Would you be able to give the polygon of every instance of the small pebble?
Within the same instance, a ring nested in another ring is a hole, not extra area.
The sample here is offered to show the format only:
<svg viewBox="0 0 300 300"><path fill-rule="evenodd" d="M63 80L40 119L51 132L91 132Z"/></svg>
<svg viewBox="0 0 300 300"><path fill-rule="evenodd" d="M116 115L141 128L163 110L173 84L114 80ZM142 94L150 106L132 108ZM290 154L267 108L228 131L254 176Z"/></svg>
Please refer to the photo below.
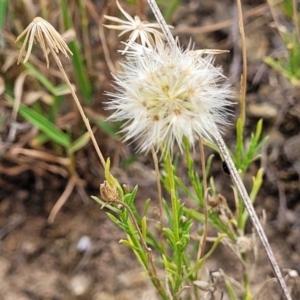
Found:
<svg viewBox="0 0 300 300"><path fill-rule="evenodd" d="M70 289L72 293L76 296L80 296L85 294L88 290L91 284L91 278L85 275L75 275L70 281Z"/></svg>
<svg viewBox="0 0 300 300"><path fill-rule="evenodd" d="M81 237L78 242L76 248L79 253L85 252L86 251L90 249L91 249L92 245L92 241L91 241L90 237L89 237L85 235Z"/></svg>

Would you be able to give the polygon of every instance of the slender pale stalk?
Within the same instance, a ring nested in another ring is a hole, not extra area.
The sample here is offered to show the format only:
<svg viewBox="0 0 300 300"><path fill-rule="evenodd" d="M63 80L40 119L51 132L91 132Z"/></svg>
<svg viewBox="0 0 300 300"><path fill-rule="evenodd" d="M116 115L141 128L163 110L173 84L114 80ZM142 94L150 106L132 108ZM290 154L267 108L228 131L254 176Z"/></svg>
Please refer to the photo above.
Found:
<svg viewBox="0 0 300 300"><path fill-rule="evenodd" d="M227 165L233 180L244 202L246 208L248 212L253 225L262 243L275 275L278 281L284 296L285 300L292 300L289 294L287 287L276 260L267 238L263 228L258 217L248 194L241 179L229 153L221 135L216 125L213 123L212 130L214 134L215 141L217 144Z"/></svg>
<svg viewBox="0 0 300 300"><path fill-rule="evenodd" d="M237 0L238 15L239 21L239 28L241 40L242 54L243 66L243 70L241 78L240 97L240 117L242 121L243 126L245 122L245 99L246 95L247 77L247 63L246 46L246 42L244 29L243 18L242 7L241 0Z"/></svg>
<svg viewBox="0 0 300 300"><path fill-rule="evenodd" d="M292 0L293 6L293 16L295 28L297 36L297 42L299 43L300 41L300 37L299 22L298 9L297 4L297 0Z"/></svg>
<svg viewBox="0 0 300 300"><path fill-rule="evenodd" d="M173 36L169 29L167 24L159 9L155 0L147 0L149 5L153 12L157 20L157 21L160 25L163 32L165 36L167 41L171 48L177 47Z"/></svg>
<svg viewBox="0 0 300 300"><path fill-rule="evenodd" d="M68 77L65 71L59 58L56 53L52 47L49 47L50 50L57 64L59 69L63 76L70 90L81 116L84 123L88 131L94 147L99 158L99 159L105 169L105 160L98 145L88 119L85 114L78 98L72 85L68 78Z"/></svg>
<svg viewBox="0 0 300 300"><path fill-rule="evenodd" d="M207 234L208 226L208 214L207 199L208 195L207 190L207 180L206 167L205 158L204 147L203 143L202 138L199 137L199 143L201 159L202 175L203 188L204 198L204 217L205 219L204 224L204 228L202 236L200 242L198 251L197 260L201 259L204 255L206 243Z"/></svg>

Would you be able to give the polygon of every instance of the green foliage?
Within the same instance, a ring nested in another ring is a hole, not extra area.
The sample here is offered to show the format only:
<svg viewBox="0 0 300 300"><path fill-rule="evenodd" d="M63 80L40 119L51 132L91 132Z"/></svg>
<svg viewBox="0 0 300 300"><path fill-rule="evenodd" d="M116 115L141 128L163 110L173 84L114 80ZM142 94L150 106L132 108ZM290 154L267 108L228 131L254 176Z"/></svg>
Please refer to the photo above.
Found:
<svg viewBox="0 0 300 300"><path fill-rule="evenodd" d="M151 269L149 259L145 254L144 242L154 250L156 254L155 259L156 265L162 267L168 280L168 289L174 299L180 299L179 294L183 286L198 279L198 275L205 262L212 254L221 241L226 238L235 246L240 237L245 235L244 230L248 215L242 203L238 202L236 213L232 213L226 202L225 198L216 194L216 189L213 178L210 179L211 197L216 200L216 204L208 207L208 224L217 229L218 234L209 251L202 257L195 259L196 251L200 244L191 239L191 231L194 224L205 222L203 183L195 169L194 161L189 148L189 144L185 142L184 154L189 182L189 186L177 173L177 161L173 162L169 153L165 153L162 163L161 180L170 197L169 201L163 199L163 207L166 219L163 225L158 223L155 232L149 227L147 214L150 203L149 199L145 202L142 215L138 212L135 203L137 188L120 196L120 201L113 203L106 203L98 198L93 197L96 201L109 210L108 217L126 233L127 239L120 240L122 244L132 249L144 269L150 274ZM233 157L238 168L244 174L251 163L259 158L259 151L267 138L261 139L262 127L262 120L258 122L255 131L250 138L249 144L246 148L243 133L244 129L242 122L238 119L237 126L237 140L236 153ZM262 184L263 171L261 168L253 179L253 184L250 196L253 202ZM224 281L231 299L238 299L234 286L224 274ZM179 196L183 194L194 200L197 207L191 208L185 207ZM244 281L244 294L250 296L248 278L245 274ZM206 167L207 175L210 171L213 157L212 154L207 160ZM167 291L163 291L157 287L166 286L166 282L158 285L152 281L163 298ZM141 232L141 236L137 235L136 222ZM239 254L245 264L246 256ZM106 174L110 176L108 167ZM204 233L200 229L199 236ZM134 222L130 216L134 216Z"/></svg>
<svg viewBox="0 0 300 300"><path fill-rule="evenodd" d="M72 59L76 80L77 78L77 84L79 88L83 98L83 100L86 105L90 105L91 103L92 87L88 77L86 67L85 67L81 49L77 40L69 42L69 47L73 54ZM64 26L66 30L73 28L73 23L70 14L68 5L66 0L61 0L61 9L63 18Z"/></svg>
<svg viewBox="0 0 300 300"><path fill-rule="evenodd" d="M290 19L289 22L293 21L294 22L293 26L296 28L291 31L282 24L277 24L277 26L281 28L279 29L285 46L285 50L286 50L284 54L280 53L276 58L272 57L266 57L264 60L267 64L279 72L284 76L289 79L292 84L296 86L300 86L300 39L298 30L300 25L299 22L299 13L294 11L293 0L286 0L281 2L279 6L278 6L288 19Z"/></svg>
<svg viewBox="0 0 300 300"><path fill-rule="evenodd" d="M162 7L162 9L164 13L164 17L167 23L169 23L173 16L173 15L180 4L182 2L179 0L173 0L163 1L159 0L157 2L160 7Z"/></svg>
<svg viewBox="0 0 300 300"><path fill-rule="evenodd" d="M293 85L298 86L300 85L300 68L299 70L300 62L300 44L297 37L296 32L291 33L285 33L285 44L287 53L287 57L281 57L274 59L270 57L266 57L264 61L269 65L286 77L288 78Z"/></svg>

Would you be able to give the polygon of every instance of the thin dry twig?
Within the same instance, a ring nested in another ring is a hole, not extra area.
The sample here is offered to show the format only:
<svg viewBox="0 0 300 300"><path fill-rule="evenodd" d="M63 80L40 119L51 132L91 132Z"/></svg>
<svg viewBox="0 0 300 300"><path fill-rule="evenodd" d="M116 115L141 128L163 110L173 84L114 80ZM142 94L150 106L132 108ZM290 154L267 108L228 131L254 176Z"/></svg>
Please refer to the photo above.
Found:
<svg viewBox="0 0 300 300"><path fill-rule="evenodd" d="M202 176L203 187L204 195L204 219L205 217L204 224L204 228L202 236L199 245L198 251L197 260L201 259L204 255L205 251L206 242L208 227L208 209L207 200L208 196L207 179L206 169L205 158L204 146L203 143L202 138L199 138L199 145L201 158Z"/></svg>
<svg viewBox="0 0 300 300"><path fill-rule="evenodd" d="M247 61L246 46L245 33L244 29L243 16L241 0L237 0L238 15L239 23L238 21L241 39L242 55L243 67L243 71L241 76L240 95L240 116L242 123L243 125L245 121L245 100L246 96L247 76Z"/></svg>
<svg viewBox="0 0 300 300"><path fill-rule="evenodd" d="M191 27L185 26L180 26L176 28L173 30L174 34L175 35L183 33L188 34L200 34L212 32L226 28L231 26L237 21L234 19L230 19L228 20L213 24L204 26ZM243 14L243 19L245 20L251 17L256 16L264 15L268 9L268 5L264 4L261 5L248 11Z"/></svg>
<svg viewBox="0 0 300 300"><path fill-rule="evenodd" d="M110 57L110 52L109 52L104 32L103 23L103 16L105 13L105 11L103 11L101 17L97 14L97 10L95 5L89 0L86 0L87 10L88 8L89 13L98 25L98 29L99 35L101 41L103 53L108 67L111 73L114 74L116 73L116 69Z"/></svg>
<svg viewBox="0 0 300 300"><path fill-rule="evenodd" d="M57 214L65 203L71 194L73 190L77 183L78 179L76 175L72 175L74 176L71 176L66 187L64 191L53 207L49 215L48 219L48 223L51 224L53 223L55 219Z"/></svg>

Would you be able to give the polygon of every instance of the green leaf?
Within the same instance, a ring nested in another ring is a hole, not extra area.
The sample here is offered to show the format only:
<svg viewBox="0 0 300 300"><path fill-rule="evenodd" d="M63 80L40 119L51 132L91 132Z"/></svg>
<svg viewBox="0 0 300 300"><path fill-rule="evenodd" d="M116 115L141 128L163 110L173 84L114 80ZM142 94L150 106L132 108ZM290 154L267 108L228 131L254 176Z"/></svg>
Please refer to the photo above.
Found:
<svg viewBox="0 0 300 300"><path fill-rule="evenodd" d="M144 240L146 240L147 232L147 219L145 215L142 219L141 224L142 225L141 228L142 235Z"/></svg>
<svg viewBox="0 0 300 300"><path fill-rule="evenodd" d="M115 213L119 214L120 212L120 210L108 204L97 197L95 196L91 196L91 198L99 204L100 204L102 209L104 207L114 212Z"/></svg>
<svg viewBox="0 0 300 300"><path fill-rule="evenodd" d="M152 199L147 199L145 202L143 210L143 214L141 215L146 216L148 211L151 200Z"/></svg>
<svg viewBox="0 0 300 300"><path fill-rule="evenodd" d="M225 282L227 290L231 300L236 300L238 299L232 286L230 282L230 281L225 279Z"/></svg>
<svg viewBox="0 0 300 300"><path fill-rule="evenodd" d="M91 103L92 88L91 84L87 75L87 71L83 62L83 57L77 40L69 42L69 47L73 54L72 59L74 70L75 68L75 73L77 84L83 97L83 100L86 105L90 105ZM67 30L74 27L72 20L70 15L69 8L65 0L60 1L63 19L65 30Z"/></svg>
<svg viewBox="0 0 300 300"><path fill-rule="evenodd" d="M83 148L83 147L87 145L87 144L90 140L90 136L88 132L86 132L71 144L68 150L68 153L71 154L72 154Z"/></svg>
<svg viewBox="0 0 300 300"><path fill-rule="evenodd" d="M162 230L166 236L172 244L173 245L175 246L176 240L176 238L174 232L169 228L164 227L163 229L162 227Z"/></svg>
<svg viewBox="0 0 300 300"><path fill-rule="evenodd" d="M19 114L25 119L34 125L53 141L62 146L66 148L70 147L71 144L70 137L62 131L47 119L45 117L38 113L28 107L21 105L19 108ZM11 97L10 99L6 98L10 101L8 102L12 102L14 101Z"/></svg>
<svg viewBox="0 0 300 300"><path fill-rule="evenodd" d="M56 92L57 90L61 92L62 88L62 86L58 87L60 88L55 88L51 81L49 81L47 77L46 77L30 63L25 63L24 65L31 75L39 81L51 94L56 95L57 95ZM63 87L66 87L66 85L63 85ZM68 90L68 87L67 88Z"/></svg>
<svg viewBox="0 0 300 300"><path fill-rule="evenodd" d="M117 130L115 125L105 121L101 120L96 120L93 118L91 118L92 122L98 126L101 130L111 137L112 137L116 139L120 139L120 135L117 134L118 130Z"/></svg>
<svg viewBox="0 0 300 300"><path fill-rule="evenodd" d="M237 135L236 148L236 152L235 161L234 161L238 169L239 169L244 155L243 136L243 122L241 118L238 118L236 126Z"/></svg>
<svg viewBox="0 0 300 300"><path fill-rule="evenodd" d="M7 14L8 1L6 0L0 0L0 31L2 27L3 28ZM1 43L2 37L3 39L1 32L0 33L0 41ZM1 48L1 44L0 43L0 48Z"/></svg>

